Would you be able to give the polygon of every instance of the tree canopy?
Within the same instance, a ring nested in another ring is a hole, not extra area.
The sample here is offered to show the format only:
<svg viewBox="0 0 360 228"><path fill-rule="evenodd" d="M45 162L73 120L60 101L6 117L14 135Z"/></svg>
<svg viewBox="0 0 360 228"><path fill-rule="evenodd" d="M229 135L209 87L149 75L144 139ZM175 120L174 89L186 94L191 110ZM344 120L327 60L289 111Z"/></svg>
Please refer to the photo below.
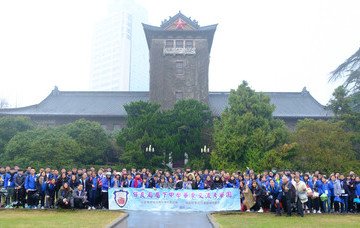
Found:
<svg viewBox="0 0 360 228"><path fill-rule="evenodd" d="M29 119L15 119L21 122L15 126L23 126L17 128L17 131L6 130L7 134L12 137L6 145L2 160L6 164L15 164L23 166L28 166L30 165L38 167L43 166L62 167L64 166L69 167L75 165L87 165L106 164L110 161L114 161L114 157L109 154L112 149L111 142L109 137L99 123L82 119L75 122L57 127L45 127L28 125Z"/></svg>
<svg viewBox="0 0 360 228"><path fill-rule="evenodd" d="M335 122L320 120L306 119L298 122L296 129L293 135L293 140L297 145L295 156L293 161L297 170L308 171L313 171L318 170L329 173L334 172L343 172L355 169L359 170L360 164L358 160L356 160L355 154L351 142L351 132L346 131L342 128L344 123L340 121Z"/></svg>
<svg viewBox="0 0 360 228"><path fill-rule="evenodd" d="M120 158L122 163L130 167L152 167L154 168L163 167L164 163L168 163L169 154L171 154L173 161L183 160L185 151L188 155L190 161L195 160L199 158L200 150L202 144L205 140L202 133L211 127L211 114L208 106L196 100L181 100L176 103L173 109L167 110L160 110L160 105L152 103L140 101L131 103L125 106L128 116L127 123L127 127L121 130L117 136L117 141L123 151ZM156 150L152 153L146 152L146 147L151 145Z"/></svg>
<svg viewBox="0 0 360 228"><path fill-rule="evenodd" d="M262 93L257 93L248 86L247 82L243 82L236 90L231 90L229 98L229 107L225 109L220 118L214 122L214 137L215 148L211 155L211 163L214 168L221 169L239 169L248 166L258 170L265 168L271 168L266 161L275 158L282 160L282 158L288 156L277 154L281 151L280 148L288 140L288 133L287 129L282 121L273 118L272 114L275 108L270 102L269 97ZM279 166L283 166L283 161L277 161Z"/></svg>
<svg viewBox="0 0 360 228"><path fill-rule="evenodd" d="M17 116L19 117L1 117L0 120L0 157L4 152L6 144L10 141L12 137L16 135L17 133L29 130L34 128L34 124L29 118L25 117Z"/></svg>

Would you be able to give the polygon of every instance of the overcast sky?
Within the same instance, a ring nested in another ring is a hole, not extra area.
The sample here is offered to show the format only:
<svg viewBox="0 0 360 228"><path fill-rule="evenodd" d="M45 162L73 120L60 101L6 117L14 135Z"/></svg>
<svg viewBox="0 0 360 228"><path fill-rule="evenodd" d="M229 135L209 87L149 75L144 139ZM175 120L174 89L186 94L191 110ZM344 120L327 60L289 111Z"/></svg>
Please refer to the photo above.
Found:
<svg viewBox="0 0 360 228"><path fill-rule="evenodd" d="M228 91L240 84L242 80L248 81L251 87L258 91L301 91L304 85L320 103L327 104L333 90L339 83L328 83L329 73L360 47L359 11L360 1L356 0L301 0L297 1L285 0L218 1L200 0L137 0L148 10L149 24L159 26L162 20L176 14L179 10L186 15L198 20L200 25L219 24L215 34L211 56L209 79L210 91ZM56 85L62 90L88 90L89 83L91 44L95 23L105 17L107 12L107 0L13 0L0 2L0 98L6 98L12 106L23 106L37 103L44 99Z"/></svg>

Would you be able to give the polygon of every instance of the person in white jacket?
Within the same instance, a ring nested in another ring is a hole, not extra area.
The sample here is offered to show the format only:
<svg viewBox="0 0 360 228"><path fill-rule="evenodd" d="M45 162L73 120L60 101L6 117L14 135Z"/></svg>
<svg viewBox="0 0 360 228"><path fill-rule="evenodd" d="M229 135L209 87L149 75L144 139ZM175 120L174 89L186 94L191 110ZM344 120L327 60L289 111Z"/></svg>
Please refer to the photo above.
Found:
<svg viewBox="0 0 360 228"><path fill-rule="evenodd" d="M308 201L306 184L302 181L300 180L300 176L298 175L296 175L294 179L294 183L293 184L295 188L296 192L296 198L295 200L297 208L298 213L302 218L304 215L303 204L307 202Z"/></svg>

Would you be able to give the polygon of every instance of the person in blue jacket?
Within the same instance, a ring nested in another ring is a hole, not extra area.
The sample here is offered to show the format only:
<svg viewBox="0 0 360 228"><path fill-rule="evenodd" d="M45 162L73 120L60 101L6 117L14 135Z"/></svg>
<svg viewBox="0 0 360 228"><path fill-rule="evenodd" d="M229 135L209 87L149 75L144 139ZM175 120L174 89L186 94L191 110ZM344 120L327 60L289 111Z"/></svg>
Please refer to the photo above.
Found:
<svg viewBox="0 0 360 228"><path fill-rule="evenodd" d="M344 175L341 174L339 180L340 178L341 195L340 197L344 203L345 204L341 205L341 212L343 213L347 213L348 211L348 205L349 191L348 186L345 179Z"/></svg>
<svg viewBox="0 0 360 228"><path fill-rule="evenodd" d="M330 213L330 195L328 186L328 182L326 178L326 176L322 176L322 180L321 178L322 184L319 190L319 193L322 206L322 209L324 213Z"/></svg>
<svg viewBox="0 0 360 228"><path fill-rule="evenodd" d="M360 178L358 175L355 180L356 186L355 193L357 199L359 200L355 200L359 202L356 203L357 209L357 213L360 213Z"/></svg>
<svg viewBox="0 0 360 228"><path fill-rule="evenodd" d="M266 189L266 193L268 202L270 205L270 211L272 212L276 212L276 204L275 202L277 198L278 200L278 196L281 191L281 188L275 183L274 179L270 179L269 184Z"/></svg>
<svg viewBox="0 0 360 228"><path fill-rule="evenodd" d="M94 210L96 206L97 191L98 185L97 187L98 182L98 178L96 172L92 172L91 176L89 180L89 181L91 184L90 194L89 196L90 200L89 201L91 208L92 209Z"/></svg>
<svg viewBox="0 0 360 228"><path fill-rule="evenodd" d="M12 205L11 205L14 200L15 192L15 177L16 173L14 168L11 168L9 173L6 173L4 181L4 187L7 191L6 202L6 208L12 208Z"/></svg>
<svg viewBox="0 0 360 228"><path fill-rule="evenodd" d="M45 194L47 199L47 203L46 207L49 208L53 208L55 206L55 202L56 186L56 181L55 176L53 176L49 178L47 183L46 184L46 194Z"/></svg>
<svg viewBox="0 0 360 228"><path fill-rule="evenodd" d="M36 184L37 184L37 190L39 194L40 199L41 209L44 209L45 207L45 203L46 187L47 183L46 182L46 176L44 171L39 177Z"/></svg>
<svg viewBox="0 0 360 228"><path fill-rule="evenodd" d="M197 176L196 176L193 189L197 189L202 190L205 188L204 182L199 175Z"/></svg>
<svg viewBox="0 0 360 228"><path fill-rule="evenodd" d="M239 188L239 183L238 179L234 179L236 178L232 175L229 180L228 179L225 183L225 187L228 188Z"/></svg>
<svg viewBox="0 0 360 228"><path fill-rule="evenodd" d="M30 174L26 177L25 182L25 188L27 195L27 203L29 208L37 208L38 200L38 196L36 195L37 191L36 184L36 178L35 169L31 167Z"/></svg>
<svg viewBox="0 0 360 228"><path fill-rule="evenodd" d="M334 174L332 174L331 173L330 178L328 181L329 198L330 205L329 209L330 207L330 212L334 212L334 197L335 199L334 190L334 182L336 178Z"/></svg>
<svg viewBox="0 0 360 228"><path fill-rule="evenodd" d="M320 195L320 191L322 190L322 184L321 180L318 180L318 177L314 175L312 179L313 189L314 194L317 193ZM313 213L321 213L320 208L320 198L321 197L313 197Z"/></svg>
<svg viewBox="0 0 360 228"><path fill-rule="evenodd" d="M113 179L111 177L111 172L107 172L105 176L105 177L102 178L102 188L101 192L102 196L102 208L105 209L105 208L108 209L108 189L113 187L114 183Z"/></svg>

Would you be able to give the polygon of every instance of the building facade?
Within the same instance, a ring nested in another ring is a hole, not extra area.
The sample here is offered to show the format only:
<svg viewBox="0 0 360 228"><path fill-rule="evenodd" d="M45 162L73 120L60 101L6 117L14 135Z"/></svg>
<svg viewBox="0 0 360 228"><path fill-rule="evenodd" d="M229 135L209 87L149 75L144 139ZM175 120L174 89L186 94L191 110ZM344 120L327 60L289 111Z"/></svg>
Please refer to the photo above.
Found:
<svg viewBox="0 0 360 228"><path fill-rule="evenodd" d="M149 87L149 70L148 51L141 24L147 21L147 14L146 10L132 0L109 0L108 16L96 25L93 41L90 80L90 90L101 91L148 91Z"/></svg>
<svg viewBox="0 0 360 228"><path fill-rule="evenodd" d="M186 99L195 99L208 104L208 76L210 52L214 35L216 29L216 25L200 27L197 22L185 16L180 12L167 20L163 21L160 27L143 24L149 50L150 68L150 101L161 104L162 108L167 109L173 107L177 100Z"/></svg>

